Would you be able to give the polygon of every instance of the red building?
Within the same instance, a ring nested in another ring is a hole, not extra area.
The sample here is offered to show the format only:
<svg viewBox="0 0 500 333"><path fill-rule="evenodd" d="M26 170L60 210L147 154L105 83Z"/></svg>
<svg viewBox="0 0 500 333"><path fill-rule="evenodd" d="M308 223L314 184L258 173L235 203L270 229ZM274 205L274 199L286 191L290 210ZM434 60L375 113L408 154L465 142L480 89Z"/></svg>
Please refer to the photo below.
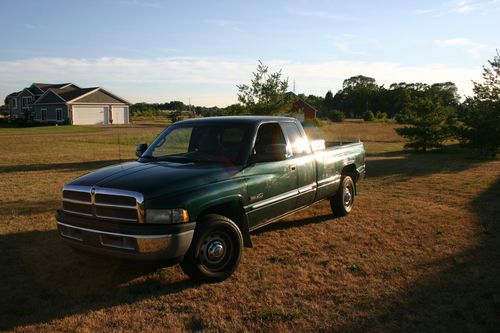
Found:
<svg viewBox="0 0 500 333"><path fill-rule="evenodd" d="M317 117L317 110L312 106L306 102L299 98L293 104L291 108L291 112L298 120L302 122L309 119L313 119Z"/></svg>

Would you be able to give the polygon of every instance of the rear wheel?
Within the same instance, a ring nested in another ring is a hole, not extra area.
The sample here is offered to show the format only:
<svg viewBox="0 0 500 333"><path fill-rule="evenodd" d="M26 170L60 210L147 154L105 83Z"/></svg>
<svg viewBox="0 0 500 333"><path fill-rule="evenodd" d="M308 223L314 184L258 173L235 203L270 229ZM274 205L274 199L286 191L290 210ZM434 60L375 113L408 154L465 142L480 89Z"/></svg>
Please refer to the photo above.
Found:
<svg viewBox="0 0 500 333"><path fill-rule="evenodd" d="M345 216L349 214L354 204L355 194L355 186L353 181L350 176L343 176L340 186L336 193L330 200L330 204L332 211L333 215L338 216Z"/></svg>
<svg viewBox="0 0 500 333"><path fill-rule="evenodd" d="M180 265L183 271L192 279L199 282L218 282L227 279L237 268L240 260L243 246L243 239L240 231L237 225L229 219L223 216L215 214L209 214L202 218L197 222L200 226L196 231L189 249Z"/></svg>

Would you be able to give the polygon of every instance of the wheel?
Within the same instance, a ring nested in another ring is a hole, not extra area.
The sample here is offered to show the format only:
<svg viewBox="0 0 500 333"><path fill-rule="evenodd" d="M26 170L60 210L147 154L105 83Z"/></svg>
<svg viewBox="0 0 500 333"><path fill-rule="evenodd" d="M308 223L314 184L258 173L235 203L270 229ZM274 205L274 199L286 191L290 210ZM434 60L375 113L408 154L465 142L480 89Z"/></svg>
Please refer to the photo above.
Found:
<svg viewBox="0 0 500 333"><path fill-rule="evenodd" d="M192 242L183 260L180 264L183 271L192 279L198 282L219 282L228 278L237 268L240 260L243 246L243 238L237 225L232 221L224 216L213 214L209 214L200 219L197 223L200 227L196 229Z"/></svg>
<svg viewBox="0 0 500 333"><path fill-rule="evenodd" d="M330 204L332 211L333 215L338 216L345 216L349 214L354 204L355 194L355 186L353 181L350 176L344 176L341 181L340 186L336 193L330 200Z"/></svg>

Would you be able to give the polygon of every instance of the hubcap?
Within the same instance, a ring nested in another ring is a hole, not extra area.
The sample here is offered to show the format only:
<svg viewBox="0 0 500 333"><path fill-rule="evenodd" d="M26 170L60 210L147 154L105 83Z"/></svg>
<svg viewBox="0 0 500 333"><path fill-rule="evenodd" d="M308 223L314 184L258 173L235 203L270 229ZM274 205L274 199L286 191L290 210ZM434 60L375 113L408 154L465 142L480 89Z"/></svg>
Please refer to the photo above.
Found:
<svg viewBox="0 0 500 333"><path fill-rule="evenodd" d="M352 201L352 195L351 190L349 186L348 185L345 189L344 196L344 205L347 207L349 207Z"/></svg>
<svg viewBox="0 0 500 333"><path fill-rule="evenodd" d="M218 240L211 242L208 246L207 255L210 260L215 261L219 260L223 255L224 253L224 246L222 242Z"/></svg>
<svg viewBox="0 0 500 333"><path fill-rule="evenodd" d="M219 269L225 265L228 259L228 251L230 251L230 244L227 242L230 242L227 237L224 233L217 232L209 235L204 240L200 249L200 254L201 262L206 268L211 269Z"/></svg>

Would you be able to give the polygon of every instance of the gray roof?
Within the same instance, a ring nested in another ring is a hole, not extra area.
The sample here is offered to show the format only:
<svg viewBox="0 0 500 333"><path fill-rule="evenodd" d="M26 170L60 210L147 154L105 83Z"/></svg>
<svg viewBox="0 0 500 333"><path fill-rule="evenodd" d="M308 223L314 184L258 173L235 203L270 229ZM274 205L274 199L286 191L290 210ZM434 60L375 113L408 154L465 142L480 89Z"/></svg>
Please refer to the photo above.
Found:
<svg viewBox="0 0 500 333"><path fill-rule="evenodd" d="M38 88L44 92L47 90L52 88L59 89L62 87L72 84L70 83L59 83L55 84L51 83L33 83L32 86L34 86Z"/></svg>
<svg viewBox="0 0 500 333"><path fill-rule="evenodd" d="M10 94L6 96L6 98L11 97L17 96L21 91L17 91L19 92L15 92Z"/></svg>
<svg viewBox="0 0 500 333"><path fill-rule="evenodd" d="M83 95L89 92L98 88L99 87L93 87L89 88L67 89L69 88L61 89L53 88L49 89L57 94L66 101L70 101Z"/></svg>

